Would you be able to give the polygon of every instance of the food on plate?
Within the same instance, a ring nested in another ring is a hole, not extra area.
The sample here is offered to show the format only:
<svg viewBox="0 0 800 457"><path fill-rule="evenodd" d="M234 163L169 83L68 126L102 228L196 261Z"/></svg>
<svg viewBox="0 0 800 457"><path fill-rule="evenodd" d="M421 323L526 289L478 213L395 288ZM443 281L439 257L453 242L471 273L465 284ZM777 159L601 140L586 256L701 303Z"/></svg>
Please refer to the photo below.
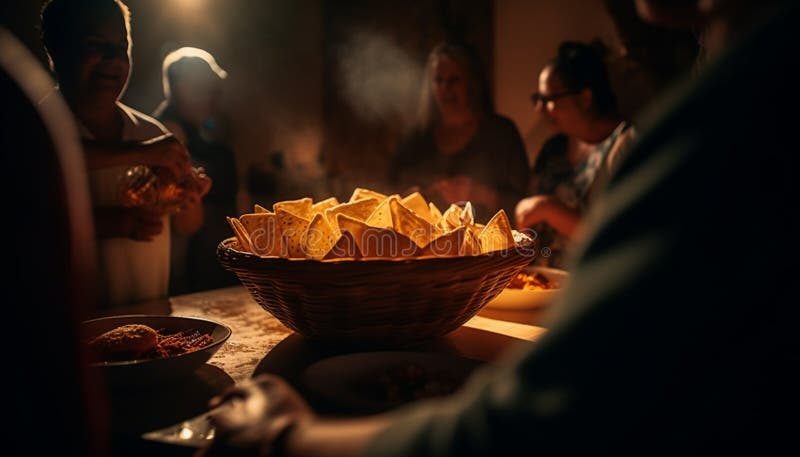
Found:
<svg viewBox="0 0 800 457"><path fill-rule="evenodd" d="M369 374L358 380L357 385L360 391L372 400L388 406L398 405L421 399L439 397L454 393L463 383L464 379L443 370L439 371L431 370L414 363L406 363L392 366L378 372Z"/></svg>
<svg viewBox="0 0 800 457"><path fill-rule="evenodd" d="M89 346L93 353L111 356L118 355L124 355L144 353L152 349L157 345L158 339L158 333L149 326L137 324L131 324L118 327L108 331L96 337L89 342Z"/></svg>
<svg viewBox="0 0 800 457"><path fill-rule="evenodd" d="M271 210L255 204L254 212L227 218L238 243L236 249L263 257L277 257L293 259L330 260L354 260L370 258L404 259L425 256L449 257L454 256L472 256L517 248L514 233L506 213L501 209L484 225L475 221L471 203L467 202L463 207L453 204L443 212L417 192L405 196L384 194L370 189L356 188L347 202L340 202L334 197L315 202L309 198L274 203Z"/></svg>
<svg viewBox="0 0 800 457"><path fill-rule="evenodd" d="M543 290L558 289L559 285L557 281L552 280L545 275L539 272L535 272L532 274L528 274L523 272L516 275L506 287L511 289L534 290Z"/></svg>
<svg viewBox="0 0 800 457"><path fill-rule="evenodd" d="M138 324L127 324L105 332L89 340L88 345L90 356L93 362L108 362L169 357L199 350L213 342L213 338L209 335L192 329L169 333L163 330L158 331L146 325Z"/></svg>

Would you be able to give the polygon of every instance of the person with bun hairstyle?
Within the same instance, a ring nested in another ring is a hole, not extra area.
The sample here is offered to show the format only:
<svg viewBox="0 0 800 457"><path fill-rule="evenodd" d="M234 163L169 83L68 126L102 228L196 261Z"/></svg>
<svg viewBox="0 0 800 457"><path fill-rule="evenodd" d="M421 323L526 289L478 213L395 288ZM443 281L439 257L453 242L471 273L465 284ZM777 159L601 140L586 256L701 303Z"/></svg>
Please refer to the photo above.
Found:
<svg viewBox="0 0 800 457"><path fill-rule="evenodd" d="M162 74L164 99L152 115L164 124L187 149L195 166L202 169L215 183L203 200L203 210L199 229L186 235L187 231L173 233L170 284L170 295L174 295L230 286L240 284L235 275L221 266L216 257L216 245L228 236L230 228L226 221L226 216L237 213L237 194L239 186L235 151L232 145L229 124L229 117L224 109L223 98L224 84L228 76L227 72L218 64L216 58L206 50L192 47L183 47L169 53L162 62Z"/></svg>
<svg viewBox="0 0 800 457"><path fill-rule="evenodd" d="M551 123L557 134L545 143L533 167L530 188L532 195L519 201L514 209L517 229L535 231L540 254L535 262L543 265L564 268L567 245L577 236L582 216L587 210L597 189L601 187L635 136L635 128L620 114L604 60L604 48L601 43L564 42L559 47L557 55L546 64L539 74L538 89L531 97L536 110Z"/></svg>

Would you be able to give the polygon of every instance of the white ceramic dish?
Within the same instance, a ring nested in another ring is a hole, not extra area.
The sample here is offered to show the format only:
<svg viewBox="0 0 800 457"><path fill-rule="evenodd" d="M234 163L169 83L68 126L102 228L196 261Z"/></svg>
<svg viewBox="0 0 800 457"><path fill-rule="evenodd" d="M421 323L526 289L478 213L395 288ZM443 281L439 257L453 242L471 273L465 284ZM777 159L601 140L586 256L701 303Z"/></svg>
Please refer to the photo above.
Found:
<svg viewBox="0 0 800 457"><path fill-rule="evenodd" d="M542 290L527 290L510 288L506 288L491 301L485 305L486 308L499 309L514 310L535 309L549 305L558 295L568 279L569 275L566 271L558 269L536 266L529 266L524 269L525 273L530 274L539 273L558 284L558 288Z"/></svg>

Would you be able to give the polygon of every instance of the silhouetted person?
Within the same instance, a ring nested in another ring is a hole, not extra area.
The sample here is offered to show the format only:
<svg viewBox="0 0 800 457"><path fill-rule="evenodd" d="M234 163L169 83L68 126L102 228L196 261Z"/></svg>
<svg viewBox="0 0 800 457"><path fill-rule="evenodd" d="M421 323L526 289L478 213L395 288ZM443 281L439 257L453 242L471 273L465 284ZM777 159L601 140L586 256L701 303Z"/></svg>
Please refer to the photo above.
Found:
<svg viewBox="0 0 800 457"><path fill-rule="evenodd" d="M289 456L447 456L512 455L522 449L537 455L797 455L800 450L795 438L800 352L796 290L799 224L794 214L798 197L796 177L798 149L794 116L770 115L776 99L790 106L800 106L800 94L794 90L800 62L793 58L800 7L795 1L638 1L646 18L679 20L682 6L690 15L686 20L706 20L711 54L697 81L672 94L641 122L641 138L621 164L589 216L589 225L569 282L553 309L547 333L534 344L525 344L475 374L461 391L449 398L421 402L390 414L347 420L319 418L281 378L266 376L237 387L222 398L237 398L216 415L216 442L206 455L256 455L269 451Z"/></svg>
<svg viewBox="0 0 800 457"><path fill-rule="evenodd" d="M194 166L203 168L206 174L214 180L214 185L203 200L204 213L202 223L198 230L190 235L173 234L172 267L170 294L191 292L239 284L235 275L222 267L216 257L216 246L229 235L230 231L226 218L237 214L236 202L238 183L235 153L230 144L226 129L227 120L220 106L223 82L228 75L217 63L213 56L204 50L184 47L172 52L166 56L163 62L163 83L165 99L153 114L186 146Z"/></svg>
<svg viewBox="0 0 800 457"><path fill-rule="evenodd" d="M635 134L632 124L620 114L601 50L595 45L579 42L564 42L559 46L558 53L540 72L537 91L531 96L534 106L553 126L558 134L546 142L538 155L532 171L530 187L532 195L518 202L515 209L517 229L534 229L539 254L536 263L564 269L569 246L578 236L582 218L588 211L592 201L628 148Z"/></svg>
<svg viewBox="0 0 800 457"><path fill-rule="evenodd" d="M612 85L616 94L620 112L629 119L635 116L663 91L683 78L692 75L695 71L700 59L700 45L698 41L698 33L692 25L668 28L646 22L637 15L635 2L628 0L604 0L604 6L612 19L620 41L620 47L607 58Z"/></svg>
<svg viewBox="0 0 800 457"><path fill-rule="evenodd" d="M12 223L4 225L3 283L5 335L9 348L4 359L5 385L8 390L6 421L10 426L2 441L3 455L75 455L101 457L109 455L106 393L97 372L89 371L79 326L94 306L95 247L87 178L83 154L74 118L61 96L52 90L53 81L32 53L7 31L0 26L0 146L5 176L1 184L5 199L4 210Z"/></svg>

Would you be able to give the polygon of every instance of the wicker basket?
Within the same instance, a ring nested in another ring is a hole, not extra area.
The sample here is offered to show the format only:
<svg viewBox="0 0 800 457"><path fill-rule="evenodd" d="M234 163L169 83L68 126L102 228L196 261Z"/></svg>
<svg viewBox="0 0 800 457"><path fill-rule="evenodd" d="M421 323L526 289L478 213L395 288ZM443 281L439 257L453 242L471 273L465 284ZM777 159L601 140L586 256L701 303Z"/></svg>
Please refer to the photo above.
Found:
<svg viewBox="0 0 800 457"><path fill-rule="evenodd" d="M514 276L531 262L533 255L533 240L516 232L517 248L503 254L495 253L463 257L434 257L404 260L383 259L333 262L262 257L236 250L238 243L235 238L228 238L218 245L217 256L224 267L235 273L257 303L289 328L308 338L345 343L367 343L377 345L406 346L444 335L456 329L479 312L481 308L502 291Z"/></svg>

